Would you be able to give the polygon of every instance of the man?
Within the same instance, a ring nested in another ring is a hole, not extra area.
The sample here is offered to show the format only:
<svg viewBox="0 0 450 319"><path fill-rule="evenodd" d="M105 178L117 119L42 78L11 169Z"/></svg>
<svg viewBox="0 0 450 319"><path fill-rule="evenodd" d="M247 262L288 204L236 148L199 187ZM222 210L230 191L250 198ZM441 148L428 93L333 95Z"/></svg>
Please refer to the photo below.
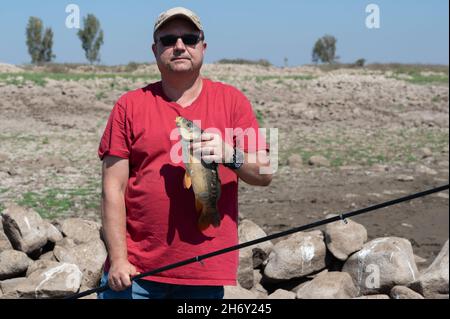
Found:
<svg viewBox="0 0 450 319"><path fill-rule="evenodd" d="M269 166L268 148L262 135L258 135L258 124L249 102L241 92L231 86L209 80L200 76L200 71L207 46L202 25L197 15L188 9L178 7L168 10L159 16L154 27L154 43L152 47L161 75L161 81L127 93L118 100L111 113L99 147L99 157L103 160L102 173L102 223L108 254L101 285L108 283L111 289L99 294L99 298L223 298L223 285L235 285L238 262L238 250L131 282L130 278L138 274L189 258L237 244L237 205L238 177L249 184L264 186L271 182L272 174L261 174L261 168ZM201 123L201 129L213 128L222 133L202 133L201 140L192 145L193 151L207 161L219 163L218 172L221 182L221 195L217 205L221 220L219 228L211 227L203 232L196 227L197 213L192 189L183 188L184 162L175 163L170 154L180 139L172 136L176 125L175 118L179 116ZM245 132L237 130L231 143L225 143L226 128L241 129ZM255 133L246 135L249 130Z"/></svg>

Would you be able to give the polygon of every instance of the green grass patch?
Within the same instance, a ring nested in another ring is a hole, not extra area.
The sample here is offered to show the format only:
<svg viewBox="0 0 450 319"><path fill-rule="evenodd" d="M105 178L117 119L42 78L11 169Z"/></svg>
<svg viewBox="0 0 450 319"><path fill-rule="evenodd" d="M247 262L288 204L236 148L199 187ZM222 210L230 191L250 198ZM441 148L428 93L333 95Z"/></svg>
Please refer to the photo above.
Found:
<svg viewBox="0 0 450 319"><path fill-rule="evenodd" d="M284 83L284 80L291 80L300 81L311 80L315 78L314 76L310 75L289 75L285 76L271 75L263 75L261 76L245 76L244 79L248 81L256 81L257 83L261 83L265 81L273 81L275 80L277 84Z"/></svg>
<svg viewBox="0 0 450 319"><path fill-rule="evenodd" d="M28 207L33 209L41 215L41 217L50 219L66 215L67 213L76 209L99 209L100 205L100 195L96 185L100 183L92 182L87 185L88 186L70 189L55 188L47 189L42 192L25 192L16 203L22 206Z"/></svg>
<svg viewBox="0 0 450 319"><path fill-rule="evenodd" d="M129 74L123 73L124 74L101 73L54 73L32 72L28 72L26 73L0 73L0 82L15 85L23 85L28 82L31 82L40 86L45 86L48 79L59 81L78 81L82 80L105 79L112 79L123 78L131 80L135 82L139 80L146 81L160 80L160 74L142 75Z"/></svg>
<svg viewBox="0 0 450 319"><path fill-rule="evenodd" d="M256 116L259 126L261 126L262 127L264 123L264 119L262 111L258 110L256 110Z"/></svg>
<svg viewBox="0 0 450 319"><path fill-rule="evenodd" d="M105 92L101 91L97 93L96 94L96 99L99 100L104 99L106 96Z"/></svg>
<svg viewBox="0 0 450 319"><path fill-rule="evenodd" d="M329 135L318 138L314 136L302 136L297 139L297 144L293 147L287 147L279 151L279 161L283 166L291 154L300 154L305 165L312 155L321 155L328 159L332 167L338 167L346 165L353 165L370 166L374 164L393 164L397 162L408 163L416 163L420 161L421 157L421 148L427 147L434 153L441 152L448 144L449 134L448 130L436 129L403 129L396 132L386 132L382 130L373 133L368 136L365 134L359 134L340 132L333 135Z"/></svg>

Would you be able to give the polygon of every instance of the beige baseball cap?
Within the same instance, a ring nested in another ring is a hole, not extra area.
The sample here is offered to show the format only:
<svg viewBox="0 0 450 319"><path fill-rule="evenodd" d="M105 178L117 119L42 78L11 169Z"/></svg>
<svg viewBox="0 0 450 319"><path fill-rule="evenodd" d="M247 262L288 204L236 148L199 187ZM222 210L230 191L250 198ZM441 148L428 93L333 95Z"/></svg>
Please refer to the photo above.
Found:
<svg viewBox="0 0 450 319"><path fill-rule="evenodd" d="M154 28L154 33L165 23L175 17L183 17L190 21L201 31L203 31L203 27L200 21L200 18L192 11L183 7L175 7L161 13L158 17L155 23Z"/></svg>

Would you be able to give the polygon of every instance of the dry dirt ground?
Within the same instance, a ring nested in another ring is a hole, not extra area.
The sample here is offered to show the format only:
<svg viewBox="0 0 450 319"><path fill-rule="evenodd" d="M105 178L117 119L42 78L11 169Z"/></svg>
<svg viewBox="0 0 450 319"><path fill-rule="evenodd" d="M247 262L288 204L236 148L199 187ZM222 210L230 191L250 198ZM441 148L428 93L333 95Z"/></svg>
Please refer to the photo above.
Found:
<svg viewBox="0 0 450 319"><path fill-rule="evenodd" d="M204 65L204 76L234 85L244 92L251 101L262 127L278 129L278 169L270 186L265 188L240 185L240 213L263 227L268 234L321 219L330 213L342 213L448 183L449 169L448 67L441 72L425 70L373 69L369 68L325 70L316 67L278 68L253 65L213 65ZM140 87L159 78L155 65L140 65L133 68L97 69L86 65L69 70L38 68L26 69L0 64L0 207L9 200L35 209L46 218L62 218L73 216L99 220L100 183L101 173L97 147L109 113L114 103L125 91ZM369 238L388 236L405 237L412 241L415 254L432 261L449 235L448 190L355 218L368 229ZM330 166L308 165L311 155L321 155L328 159ZM292 154L299 154L303 163L287 161Z"/></svg>

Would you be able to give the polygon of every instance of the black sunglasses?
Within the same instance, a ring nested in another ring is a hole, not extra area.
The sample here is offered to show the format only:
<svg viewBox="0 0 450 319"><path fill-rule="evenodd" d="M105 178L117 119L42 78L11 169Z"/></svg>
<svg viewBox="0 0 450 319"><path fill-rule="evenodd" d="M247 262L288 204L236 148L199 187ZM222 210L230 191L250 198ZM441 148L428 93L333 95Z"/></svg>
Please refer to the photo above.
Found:
<svg viewBox="0 0 450 319"><path fill-rule="evenodd" d="M199 35L191 34L185 34L180 36L169 34L171 35L166 35L159 38L159 39L164 46L171 46L175 45L178 39L181 38L184 44L187 45L196 45L203 38Z"/></svg>

